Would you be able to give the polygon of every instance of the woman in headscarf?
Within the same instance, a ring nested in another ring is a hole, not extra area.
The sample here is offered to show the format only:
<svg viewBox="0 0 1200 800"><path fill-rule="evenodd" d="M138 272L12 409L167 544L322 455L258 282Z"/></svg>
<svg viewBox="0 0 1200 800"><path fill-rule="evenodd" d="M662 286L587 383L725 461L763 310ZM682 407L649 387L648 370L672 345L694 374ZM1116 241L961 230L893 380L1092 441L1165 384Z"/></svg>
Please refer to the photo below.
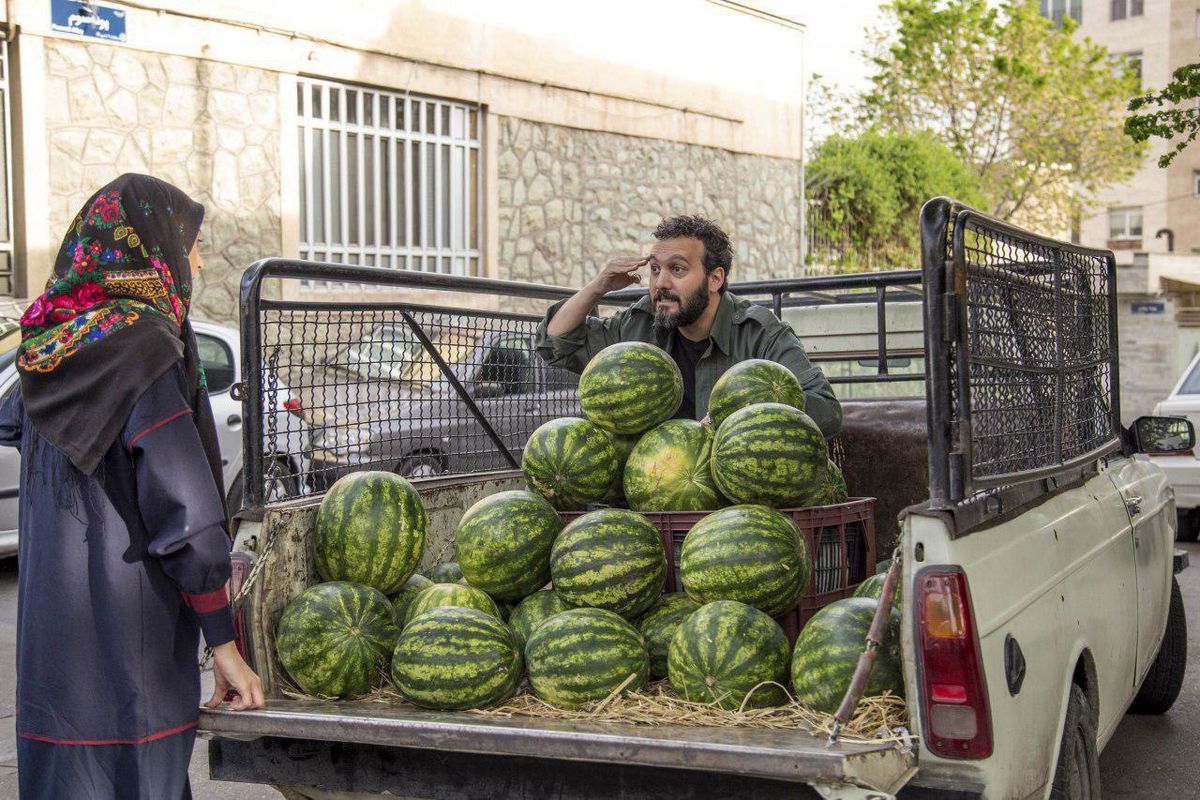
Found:
<svg viewBox="0 0 1200 800"><path fill-rule="evenodd" d="M215 707L232 688L234 710L262 707L262 685L237 652L227 587L231 569L219 451L195 339L188 317L193 271L203 266L196 248L204 209L176 187L148 176L127 173L91 196L66 233L46 289L24 313L18 363L21 384L0 406L0 444L21 449L16 716L20 795L26 800L72 798L191 798L187 774L201 697L197 659L200 632L214 652L215 692L206 705Z"/></svg>

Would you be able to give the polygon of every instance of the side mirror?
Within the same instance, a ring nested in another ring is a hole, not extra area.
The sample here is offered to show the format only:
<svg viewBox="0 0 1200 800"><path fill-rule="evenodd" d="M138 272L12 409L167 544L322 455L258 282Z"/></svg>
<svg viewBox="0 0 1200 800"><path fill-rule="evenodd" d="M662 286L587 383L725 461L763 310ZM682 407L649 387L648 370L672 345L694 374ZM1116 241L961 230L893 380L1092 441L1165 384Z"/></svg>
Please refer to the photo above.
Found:
<svg viewBox="0 0 1200 800"><path fill-rule="evenodd" d="M1191 451L1195 444L1195 430L1193 425L1188 419L1180 417L1163 417L1146 416L1136 419L1131 429L1135 452L1150 454L1185 454Z"/></svg>
<svg viewBox="0 0 1200 800"><path fill-rule="evenodd" d="M501 397L507 393L507 388L504 383L489 381L480 381L475 383L474 392L474 397L481 399L487 399Z"/></svg>

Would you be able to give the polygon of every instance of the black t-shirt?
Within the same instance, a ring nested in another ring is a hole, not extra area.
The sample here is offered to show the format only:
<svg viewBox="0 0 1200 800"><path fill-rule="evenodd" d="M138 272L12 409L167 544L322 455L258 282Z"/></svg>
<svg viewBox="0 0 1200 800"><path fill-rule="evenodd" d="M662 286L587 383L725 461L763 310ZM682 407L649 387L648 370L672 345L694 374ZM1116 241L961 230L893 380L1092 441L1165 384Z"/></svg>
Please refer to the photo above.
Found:
<svg viewBox="0 0 1200 800"><path fill-rule="evenodd" d="M684 390L683 400L678 410L674 416L678 418L695 419L696 366L709 347L709 339L693 342L675 331L672 337L671 354L682 374Z"/></svg>

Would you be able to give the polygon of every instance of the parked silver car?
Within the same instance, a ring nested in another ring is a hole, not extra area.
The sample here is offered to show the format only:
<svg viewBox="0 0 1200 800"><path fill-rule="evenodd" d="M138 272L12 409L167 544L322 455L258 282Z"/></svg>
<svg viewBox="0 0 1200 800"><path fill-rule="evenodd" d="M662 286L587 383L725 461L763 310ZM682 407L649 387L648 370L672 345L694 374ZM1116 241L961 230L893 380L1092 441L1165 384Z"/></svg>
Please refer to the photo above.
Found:
<svg viewBox="0 0 1200 800"><path fill-rule="evenodd" d="M241 505L243 460L242 453L242 405L231 397L232 386L240 379L240 347L238 329L194 320L199 354L205 369L223 462L223 474L230 512L236 512ZM18 503L20 456L15 448L0 448L0 558L15 555L17 551ZM0 398L4 397L18 385L15 359L20 338L19 319L26 304L22 301L0 300ZM286 447L276 447L268 456L265 464L268 492L290 497L304 492L304 474L308 464L302 452L288 454ZM276 424L278 430L303 426L303 410L285 385L274 393L279 406L273 413L278 417L289 417L287 424Z"/></svg>

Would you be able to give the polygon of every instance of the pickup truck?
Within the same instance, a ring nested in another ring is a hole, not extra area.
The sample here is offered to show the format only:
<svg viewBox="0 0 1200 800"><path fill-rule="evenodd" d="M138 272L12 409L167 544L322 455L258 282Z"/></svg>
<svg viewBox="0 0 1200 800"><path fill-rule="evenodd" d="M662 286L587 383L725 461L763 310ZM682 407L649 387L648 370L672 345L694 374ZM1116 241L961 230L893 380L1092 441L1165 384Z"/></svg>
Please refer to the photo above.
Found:
<svg viewBox="0 0 1200 800"><path fill-rule="evenodd" d="M1175 501L1160 469L1138 453L1183 451L1194 445L1195 431L1185 419L1146 417L1124 427L1120 420L1115 264L1112 254L1036 236L940 197L922 211L922 269L904 272L810 277L733 286L735 294L758 297L791 323L844 398L844 428L831 445L853 494L876 497L876 553L898 553L903 601L901 634L911 745L869 740L832 742L810 731L649 726L428 712L384 703L317 703L287 696L273 646L273 629L284 604L315 580L310 543L319 496L262 503L262 443L279 439L262 410L263 386L282 380L303 392L302 353L341 346L354 328L386 321L419 330L421 313L475 327L530 330L538 315L511 312L568 295L563 288L268 259L251 267L242 286L248 490L234 549L250 575L238 598L241 644L263 681L269 702L260 712L201 711L214 779L274 784L289 798L343 798L379 795L428 798L941 798L1100 798L1098 755L1126 712L1164 714L1181 690L1187 627L1175 572L1186 564L1174 550ZM521 484L518 470L417 478L430 517L426 566L445 558L459 514L482 496ZM378 303L331 306L265 299L260 288L265 280L354 282L379 287ZM419 289L498 296L506 311L494 313L426 306L410 298ZM479 411L480 440L507 448ZM403 299L389 301L386 288L411 290Z"/></svg>

